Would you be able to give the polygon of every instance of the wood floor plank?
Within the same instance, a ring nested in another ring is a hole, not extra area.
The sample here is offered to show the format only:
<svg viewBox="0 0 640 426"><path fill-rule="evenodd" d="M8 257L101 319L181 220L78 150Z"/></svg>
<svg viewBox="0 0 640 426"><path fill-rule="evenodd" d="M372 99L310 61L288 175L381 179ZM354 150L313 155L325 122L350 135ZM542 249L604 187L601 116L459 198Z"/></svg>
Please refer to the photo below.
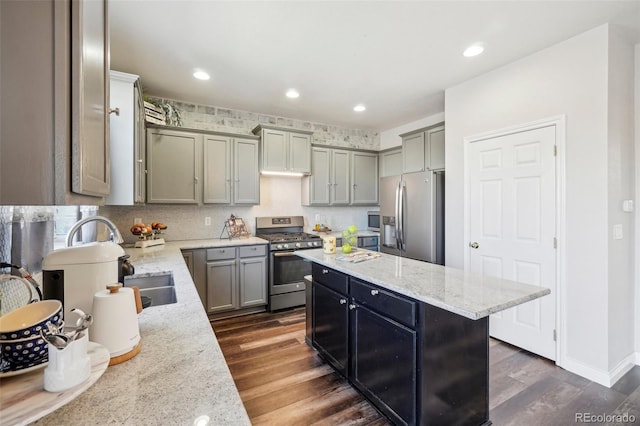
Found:
<svg viewBox="0 0 640 426"><path fill-rule="evenodd" d="M292 425L351 426L359 425L388 426L392 424L329 366L304 341L305 325L304 307L272 313L264 313L213 321L212 326L253 425L288 426ZM489 415L495 426L561 426L575 424L576 411L603 414L635 415L640 422L640 367L634 367L616 385L609 389L560 368L550 361L503 342L490 339Z"/></svg>
<svg viewBox="0 0 640 426"><path fill-rule="evenodd" d="M346 409L362 400L362 396L349 385L345 382L342 386L325 395L315 396L275 410L252 419L253 425L307 425L319 421L336 413Z"/></svg>
<svg viewBox="0 0 640 426"><path fill-rule="evenodd" d="M243 400L246 410L250 417L258 417L283 407L290 407L294 404L309 398L321 398L326 397L347 384L347 382L333 373L329 373L312 379L295 383L288 386L254 398Z"/></svg>
<svg viewBox="0 0 640 426"><path fill-rule="evenodd" d="M313 379L314 378L333 373L333 369L326 363L315 368L294 374L291 374L281 379L269 382L262 385L253 387L239 392L243 401L252 399L262 395L277 391L279 389L287 389L293 384Z"/></svg>

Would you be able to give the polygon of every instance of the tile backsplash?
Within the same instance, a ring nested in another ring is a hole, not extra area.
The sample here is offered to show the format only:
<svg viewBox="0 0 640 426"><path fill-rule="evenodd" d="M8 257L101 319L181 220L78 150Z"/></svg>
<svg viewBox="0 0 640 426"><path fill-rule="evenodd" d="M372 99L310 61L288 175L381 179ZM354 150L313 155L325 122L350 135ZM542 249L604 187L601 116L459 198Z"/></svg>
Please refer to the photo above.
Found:
<svg viewBox="0 0 640 426"><path fill-rule="evenodd" d="M199 105L186 102L154 97L149 97L153 102L168 103L180 112L183 127L202 130L221 131L240 134L252 134L251 130L260 124L277 126L312 131L312 143L347 148L374 150L380 150L380 135L378 131L356 129L283 117L269 115L214 106Z"/></svg>
<svg viewBox="0 0 640 426"><path fill-rule="evenodd" d="M339 232L354 223L361 230L366 230L367 222L366 211L379 209L375 206L355 207L306 207L301 205L301 178L295 178L272 176L260 176L260 206L165 205L123 206L101 206L98 213L114 221L121 231L126 242L135 242L137 238L129 232L135 218L141 218L144 223L156 221L165 223L168 227L163 236L167 241L218 238L223 230L224 222L231 214L243 218L251 233L255 235L255 218L261 216L300 215L305 218L305 230L309 230L315 225L315 215L320 214L326 216L327 226ZM211 226L205 226L205 217L211 217Z"/></svg>

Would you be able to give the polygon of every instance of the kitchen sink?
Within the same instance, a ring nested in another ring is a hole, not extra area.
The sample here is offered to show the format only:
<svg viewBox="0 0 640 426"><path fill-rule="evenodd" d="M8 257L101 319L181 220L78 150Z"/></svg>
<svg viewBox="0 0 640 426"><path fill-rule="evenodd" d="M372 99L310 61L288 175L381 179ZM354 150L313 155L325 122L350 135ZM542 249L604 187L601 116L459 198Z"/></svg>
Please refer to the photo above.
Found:
<svg viewBox="0 0 640 426"><path fill-rule="evenodd" d="M156 306L176 303L177 299L172 271L162 272L146 273L130 275L124 277L124 284L126 287L137 286L140 290L140 296L147 296L151 298L151 306Z"/></svg>

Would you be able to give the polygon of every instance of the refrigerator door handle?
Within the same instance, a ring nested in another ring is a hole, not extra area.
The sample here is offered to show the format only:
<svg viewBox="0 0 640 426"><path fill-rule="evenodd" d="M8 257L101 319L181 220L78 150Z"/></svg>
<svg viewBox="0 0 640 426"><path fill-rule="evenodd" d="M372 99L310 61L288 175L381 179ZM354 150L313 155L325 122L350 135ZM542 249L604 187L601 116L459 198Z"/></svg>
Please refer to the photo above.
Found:
<svg viewBox="0 0 640 426"><path fill-rule="evenodd" d="M399 218L396 220L399 224L400 246L400 249L403 250L405 249L404 228L405 230L404 221L404 215L405 193L405 182L401 180L399 187Z"/></svg>
<svg viewBox="0 0 640 426"><path fill-rule="evenodd" d="M396 188L395 195L395 221L394 225L395 229L395 236L396 248L399 249L401 248L401 238L399 230L399 219L400 221L399 212L399 206L400 188L401 180Z"/></svg>

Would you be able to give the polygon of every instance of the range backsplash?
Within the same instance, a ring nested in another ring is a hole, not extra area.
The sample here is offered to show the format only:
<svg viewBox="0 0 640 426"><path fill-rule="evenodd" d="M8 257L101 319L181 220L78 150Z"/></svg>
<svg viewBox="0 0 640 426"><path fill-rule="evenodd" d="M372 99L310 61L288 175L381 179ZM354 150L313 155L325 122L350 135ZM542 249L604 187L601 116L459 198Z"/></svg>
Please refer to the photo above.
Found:
<svg viewBox="0 0 640 426"><path fill-rule="evenodd" d="M306 207L301 205L301 178L278 177L274 176L267 177L261 176L260 181L261 205L244 207L236 206L157 205L153 204L141 206L100 206L99 214L108 217L118 226L127 242L135 242L137 238L128 231L137 217L145 223L156 221L165 223L168 227L163 236L167 241L218 238L223 230L224 222L231 214L244 219L251 233L255 235L255 218L259 216L300 215L305 217L305 229L310 230L314 224L316 213L326 216L327 225L338 232L353 224L362 230L367 228L367 210L378 210L378 206L352 207ZM205 226L205 217L211 217L211 226Z"/></svg>

